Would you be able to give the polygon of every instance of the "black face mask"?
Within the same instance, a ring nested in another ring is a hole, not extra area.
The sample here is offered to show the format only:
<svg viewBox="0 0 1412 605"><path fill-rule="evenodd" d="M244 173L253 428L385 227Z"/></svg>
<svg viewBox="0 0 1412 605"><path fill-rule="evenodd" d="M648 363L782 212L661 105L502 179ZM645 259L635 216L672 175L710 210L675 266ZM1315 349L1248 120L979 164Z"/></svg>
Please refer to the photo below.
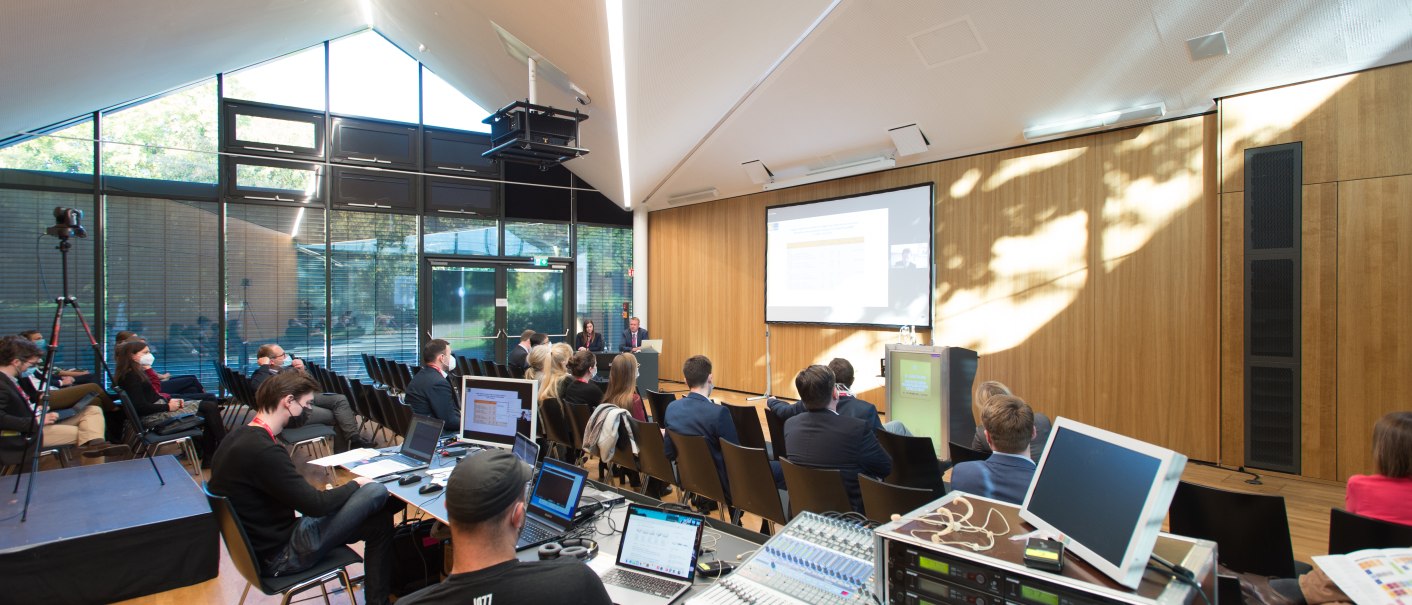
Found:
<svg viewBox="0 0 1412 605"><path fill-rule="evenodd" d="M285 428L298 428L304 425L308 422L309 414L308 416L309 410L305 409L299 416L291 416Z"/></svg>

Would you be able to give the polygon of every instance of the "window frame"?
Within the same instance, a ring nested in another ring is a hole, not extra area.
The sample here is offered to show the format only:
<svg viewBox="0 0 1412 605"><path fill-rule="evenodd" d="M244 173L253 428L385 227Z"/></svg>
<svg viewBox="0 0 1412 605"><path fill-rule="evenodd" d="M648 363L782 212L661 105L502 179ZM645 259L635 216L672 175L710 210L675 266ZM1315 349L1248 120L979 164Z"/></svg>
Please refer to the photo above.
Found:
<svg viewBox="0 0 1412 605"><path fill-rule="evenodd" d="M454 143L465 144L481 147L487 151L492 147L489 134L443 128L424 126L423 144L424 172L460 176L473 176L500 179L504 172L501 162L481 156L489 166L465 164L437 159L434 155L431 148L433 141L448 140Z"/></svg>
<svg viewBox="0 0 1412 605"><path fill-rule="evenodd" d="M386 172L363 169L355 167L335 165L331 167L330 186L330 207L335 210L366 212L383 212L401 214L417 214L423 190L421 176L395 172ZM361 177L384 181L400 180L406 182L408 197L404 200L386 200L356 201L345 199L342 193L342 183L345 176Z"/></svg>
<svg viewBox="0 0 1412 605"><path fill-rule="evenodd" d="M420 169L422 145L420 130L418 125L406 123L336 115L331 115L329 121L331 134L329 151L330 161L355 166L364 166L394 168L414 170ZM404 135L408 137L406 154L400 157L384 158L368 152L343 149L343 130L350 127L386 134Z"/></svg>
<svg viewBox="0 0 1412 605"><path fill-rule="evenodd" d="M327 124L324 113L245 101L222 100L221 113L222 127L220 147L223 152L255 155L275 158L320 161L325 159ZM263 142L238 139L236 126L238 117L243 115L292 122L312 124L315 129L315 145L311 147L274 145Z"/></svg>
<svg viewBox="0 0 1412 605"><path fill-rule="evenodd" d="M316 203L322 208L328 186L325 164L321 163L245 157L224 156L221 168L225 182L223 194L228 201L240 203L244 202L271 203L299 206L308 206ZM269 197L270 190L239 187L236 171L240 165L249 165L306 170L314 170L317 184L314 194L282 198L279 193L274 193L274 197Z"/></svg>

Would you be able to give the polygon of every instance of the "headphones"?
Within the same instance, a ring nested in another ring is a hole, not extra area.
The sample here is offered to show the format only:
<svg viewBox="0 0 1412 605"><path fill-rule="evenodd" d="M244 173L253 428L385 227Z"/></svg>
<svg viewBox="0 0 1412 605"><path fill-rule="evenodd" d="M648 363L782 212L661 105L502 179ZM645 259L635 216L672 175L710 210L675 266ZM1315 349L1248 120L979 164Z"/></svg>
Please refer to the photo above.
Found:
<svg viewBox="0 0 1412 605"><path fill-rule="evenodd" d="M549 560L561 558L568 558L586 561L592 559L599 551L599 546L596 541L586 538L567 539L556 542L551 542L541 545L537 551L539 560Z"/></svg>

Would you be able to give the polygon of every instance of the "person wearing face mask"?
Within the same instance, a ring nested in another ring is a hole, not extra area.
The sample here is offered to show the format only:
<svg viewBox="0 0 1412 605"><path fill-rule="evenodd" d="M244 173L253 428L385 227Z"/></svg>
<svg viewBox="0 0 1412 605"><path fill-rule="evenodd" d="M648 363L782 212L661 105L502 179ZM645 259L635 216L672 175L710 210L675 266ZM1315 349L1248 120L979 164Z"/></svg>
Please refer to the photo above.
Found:
<svg viewBox="0 0 1412 605"><path fill-rule="evenodd" d="M335 442L335 451L341 452L353 449L375 447L373 443L363 438L360 434L355 413L345 395L334 393L316 393L313 400L314 408L306 415L308 423L332 426L336 429ZM265 380L282 372L290 371L308 376L303 360L292 357L279 344L264 344L257 350L257 357L268 361L256 369L250 376L251 386L257 390Z"/></svg>
<svg viewBox="0 0 1412 605"><path fill-rule="evenodd" d="M450 373L454 367L455 362L448 340L435 339L428 342L422 349L421 358L424 366L412 379L408 384L404 399L414 414L438 418L444 422L443 433L459 433L461 426L460 408L451 384L448 380Z"/></svg>
<svg viewBox="0 0 1412 605"><path fill-rule="evenodd" d="M55 387L71 386L77 384L99 384L98 376L91 372L75 369L59 369L52 378ZM25 330L18 335L31 341L40 351L41 358L45 353L48 346L47 340L39 330ZM51 374L45 368L39 367L35 374L42 376Z"/></svg>
<svg viewBox="0 0 1412 605"><path fill-rule="evenodd" d="M665 414L663 427L684 435L695 435L705 437L710 450L728 501L730 497L730 490L719 443L723 440L738 444L739 440L734 423L728 410L708 398L714 387L714 378L711 361L701 354L687 358L683 366L683 372L690 394L671 403ZM665 452L669 459L676 460L676 451L672 440L666 439Z"/></svg>
<svg viewBox="0 0 1412 605"><path fill-rule="evenodd" d="M20 385L20 381L35 374L42 353L27 337L7 336L0 340L0 397L0 457L8 464L19 463L27 446L25 436L33 434L37 426L39 401ZM49 411L44 418L43 441L45 445L77 445L86 457L97 457L128 450L125 446L114 446L104 441L105 421L99 405L89 405L79 412L67 416L63 411Z"/></svg>
<svg viewBox="0 0 1412 605"><path fill-rule="evenodd" d="M393 515L402 507L381 484L359 476L337 488L318 490L302 477L276 436L309 410L319 385L301 372L283 372L264 380L255 395L256 416L248 424L235 429L215 453L208 490L227 499L241 521L265 575L295 574L315 564L336 546L364 541L365 604L376 605L388 603L392 577Z"/></svg>
<svg viewBox="0 0 1412 605"><path fill-rule="evenodd" d="M177 398L164 398L154 388L143 367L150 366L154 360L147 343L141 340L129 340L117 346L115 377L118 386L126 393L128 402L146 427L154 426L172 417L187 414L198 414L204 418L203 436L199 439L203 467L209 466L212 455L225 434L219 408L214 401L187 401Z"/></svg>

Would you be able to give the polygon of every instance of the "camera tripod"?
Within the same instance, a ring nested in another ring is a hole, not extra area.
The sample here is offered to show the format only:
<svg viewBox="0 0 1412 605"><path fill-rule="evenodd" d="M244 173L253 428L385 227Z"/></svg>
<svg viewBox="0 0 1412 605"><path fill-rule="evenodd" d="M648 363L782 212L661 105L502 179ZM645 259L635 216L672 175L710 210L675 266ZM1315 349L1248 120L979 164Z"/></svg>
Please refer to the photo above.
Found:
<svg viewBox="0 0 1412 605"><path fill-rule="evenodd" d="M68 295L68 253L72 247L67 233L55 233L51 230L50 234L60 239L57 248L61 253L62 281L62 296L55 299L55 307L50 338L45 356L43 367L47 370L53 367L61 333L61 326L65 308L71 308L87 337L95 358L109 382L122 396L122 405L129 405L130 400L117 384L88 323L83 315L75 297ZM46 372L38 403L39 411L37 416L32 448L28 450L30 466L24 504L22 509L21 522L25 522L34 487L35 478L38 472L40 452L42 448L44 423L49 412L51 383ZM148 458L163 487L165 483L153 459ZM15 485L12 493L17 493L21 474L17 472ZM25 466L23 457L20 466Z"/></svg>

